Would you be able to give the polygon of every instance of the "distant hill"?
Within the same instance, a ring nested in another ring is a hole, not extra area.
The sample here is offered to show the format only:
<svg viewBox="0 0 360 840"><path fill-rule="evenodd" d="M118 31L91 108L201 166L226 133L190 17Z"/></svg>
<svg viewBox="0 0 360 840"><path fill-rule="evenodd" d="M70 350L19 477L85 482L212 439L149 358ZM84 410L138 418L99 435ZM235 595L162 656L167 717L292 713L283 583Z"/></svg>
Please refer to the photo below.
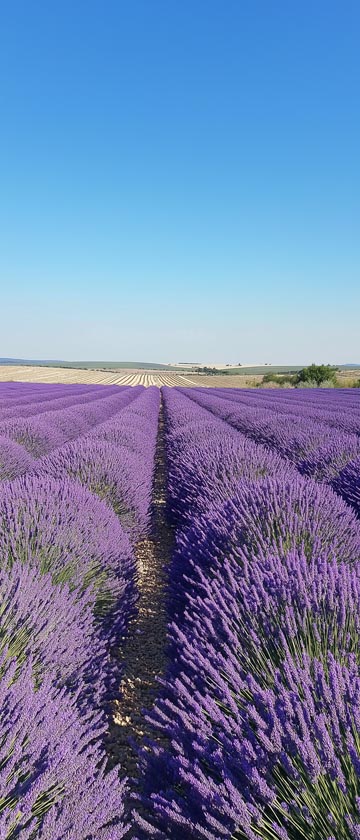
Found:
<svg viewBox="0 0 360 840"><path fill-rule="evenodd" d="M47 367L52 366L65 368L110 370L125 369L152 370L157 370L181 372L182 371L191 372L191 368L190 363L181 363L174 365L157 363L135 362L128 361L120 362L96 361L75 361L53 360L17 359L4 357L0 359L0 365L32 366ZM275 373L294 373L300 370L305 365L287 366L272 365L229 367L217 370L218 374L245 375L263 375L270 372ZM360 364L346 364L337 366L339 370L356 370L360 368ZM195 369L200 365L192 363Z"/></svg>
<svg viewBox="0 0 360 840"><path fill-rule="evenodd" d="M232 375L238 375L255 376L264 375L268 373L281 374L291 374L299 371L306 365L288 366L272 365L249 366L245 366L229 368L224 368L218 371L218 373ZM346 365L335 365L340 370L356 370L360 368L360 365L352 365L348 364Z"/></svg>
<svg viewBox="0 0 360 840"><path fill-rule="evenodd" d="M54 365L58 366L58 365L65 364L59 360L32 360L24 359L6 358L8 357L2 358L0 356L0 365L30 365L43 366Z"/></svg>
<svg viewBox="0 0 360 840"><path fill-rule="evenodd" d="M242 375L251 376L264 375L267 373L283 374L296 373L305 365L289 366L269 365L250 366L232 367L228 368L226 367L218 371L218 373L232 375Z"/></svg>
<svg viewBox="0 0 360 840"><path fill-rule="evenodd" d="M160 370L177 371L181 370L181 367L157 363L133 362L82 361L46 360L22 359L0 358L0 365L34 366L45 367L54 366L59 367L81 369L108 369L106 370L127 369Z"/></svg>

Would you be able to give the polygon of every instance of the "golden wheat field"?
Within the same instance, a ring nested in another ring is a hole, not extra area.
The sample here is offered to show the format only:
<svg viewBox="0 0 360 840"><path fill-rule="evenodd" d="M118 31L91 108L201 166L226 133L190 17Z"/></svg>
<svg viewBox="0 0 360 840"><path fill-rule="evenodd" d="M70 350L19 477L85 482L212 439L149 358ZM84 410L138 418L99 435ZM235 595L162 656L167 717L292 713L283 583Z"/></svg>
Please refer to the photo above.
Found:
<svg viewBox="0 0 360 840"><path fill-rule="evenodd" d="M202 383L197 382L192 377L174 372L129 369L111 370L99 370L56 367L1 365L0 370L0 381L52 383L73 384L96 384L130 386L142 385L146 387L154 385L160 387L165 385L173 387L177 386L192 387L201 385Z"/></svg>

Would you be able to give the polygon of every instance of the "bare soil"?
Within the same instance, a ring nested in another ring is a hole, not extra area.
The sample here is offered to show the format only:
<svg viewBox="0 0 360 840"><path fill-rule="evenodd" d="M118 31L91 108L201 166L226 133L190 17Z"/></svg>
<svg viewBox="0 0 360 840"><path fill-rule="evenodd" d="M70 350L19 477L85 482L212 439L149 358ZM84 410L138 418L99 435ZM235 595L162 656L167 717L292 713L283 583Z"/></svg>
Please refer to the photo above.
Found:
<svg viewBox="0 0 360 840"><path fill-rule="evenodd" d="M157 678L164 673L166 666L167 617L165 588L168 564L173 544L173 532L167 522L165 514L165 489L166 475L163 404L161 402L155 469L151 535L137 544L136 551L138 574L137 584L139 593L138 610L130 625L128 634L119 653L124 665L123 679L119 688L119 695L114 705L114 716L111 724L107 748L110 766L119 765L121 776L137 777L137 747L143 745L145 738L152 738L154 734L145 718L145 713L151 709L158 691Z"/></svg>

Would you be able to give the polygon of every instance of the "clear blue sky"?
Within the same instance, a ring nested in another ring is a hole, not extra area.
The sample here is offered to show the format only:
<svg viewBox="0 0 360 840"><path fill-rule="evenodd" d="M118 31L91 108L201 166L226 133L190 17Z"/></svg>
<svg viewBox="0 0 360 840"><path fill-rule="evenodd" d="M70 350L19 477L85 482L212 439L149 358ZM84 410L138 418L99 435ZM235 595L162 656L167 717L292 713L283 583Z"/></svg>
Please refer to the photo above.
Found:
<svg viewBox="0 0 360 840"><path fill-rule="evenodd" d="M313 361L360 362L360 51L360 2L342 0L70 0L4 0L0 12L0 252L1 311L0 356L112 360L305 363Z"/></svg>

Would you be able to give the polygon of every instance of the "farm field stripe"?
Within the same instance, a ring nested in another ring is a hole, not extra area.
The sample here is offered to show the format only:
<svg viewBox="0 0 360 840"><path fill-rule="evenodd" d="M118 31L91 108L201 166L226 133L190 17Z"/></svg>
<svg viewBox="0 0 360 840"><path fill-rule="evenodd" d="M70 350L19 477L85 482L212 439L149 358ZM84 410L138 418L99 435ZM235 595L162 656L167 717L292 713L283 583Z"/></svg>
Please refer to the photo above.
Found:
<svg viewBox="0 0 360 840"><path fill-rule="evenodd" d="M360 401L356 397L344 404L342 391L335 400L331 400L331 395L327 394L328 399L322 403L315 404L307 400L295 400L290 397L286 398L286 392L282 392L281 396L276 399L272 398L272 392L264 391L253 394L249 392L239 395L232 392L225 393L219 389L210 389L213 395L238 405L243 405L249 408L262 409L284 415L288 414L312 420L346 432L350 434L354 433L360 436Z"/></svg>
<svg viewBox="0 0 360 840"><path fill-rule="evenodd" d="M200 382L196 382L190 377L177 372L156 371L150 372L136 371L127 371L123 372L100 370L76 369L15 366L0 366L0 380L10 382L14 380L24 384L36 383L37 386L56 383L66 387L66 384L75 384L87 386L96 385L110 386L115 385L126 385L135 386L142 383L145 387L155 386L160 388L164 386L175 387L182 386L203 388L208 386L200 378Z"/></svg>
<svg viewBox="0 0 360 840"><path fill-rule="evenodd" d="M52 450L61 448L69 439L74 440L111 417L137 398L139 390L125 389L123 393L117 389L108 398L100 400L96 399L84 405L70 407L62 410L45 412L38 416L31 416L27 418L12 418L0 424L0 479L13 478L27 471L36 469L37 459L49 454Z"/></svg>
<svg viewBox="0 0 360 840"><path fill-rule="evenodd" d="M1 739L6 767L0 816L0 827L7 840L17 837L61 840L65 837L87 840L91 837L107 840L120 840L128 830L124 811L125 783L119 780L117 770L104 774L105 754L103 748L106 726L103 705L108 696L114 677L109 645L124 634L134 599L134 562L131 544L118 519L106 504L76 482L65 478L32 475L3 483L0 494L2 611L0 619L2 639L8 632L10 657L1 657L0 689L2 701ZM11 571L7 574L6 559L11 557ZM120 423L120 411L111 420ZM22 748L14 750L14 739ZM132 482L137 483L139 477L134 473ZM15 804L17 821L14 827Z"/></svg>
<svg viewBox="0 0 360 840"><path fill-rule="evenodd" d="M310 476L316 480L328 484L360 513L360 441L358 435L346 433L298 415L283 415L273 412L258 413L255 409L237 405L233 402L228 402L217 395L191 390L188 394L189 398L223 420L230 426L256 442L264 445L280 453L282 457L292 463L301 474ZM349 481L347 470L351 473L351 487L349 493L348 488Z"/></svg>
<svg viewBox="0 0 360 840"><path fill-rule="evenodd" d="M19 417L38 416L44 412L53 411L60 411L71 406L81 406L99 399L106 399L110 394L105 388L103 393L96 391L92 391L75 395L70 395L66 393L53 399L50 396L47 400L45 397L41 403L32 401L28 403L23 403L22 405L4 409L0 409L0 424L6 419L16 416ZM113 390L112 395L116 395L116 390Z"/></svg>

